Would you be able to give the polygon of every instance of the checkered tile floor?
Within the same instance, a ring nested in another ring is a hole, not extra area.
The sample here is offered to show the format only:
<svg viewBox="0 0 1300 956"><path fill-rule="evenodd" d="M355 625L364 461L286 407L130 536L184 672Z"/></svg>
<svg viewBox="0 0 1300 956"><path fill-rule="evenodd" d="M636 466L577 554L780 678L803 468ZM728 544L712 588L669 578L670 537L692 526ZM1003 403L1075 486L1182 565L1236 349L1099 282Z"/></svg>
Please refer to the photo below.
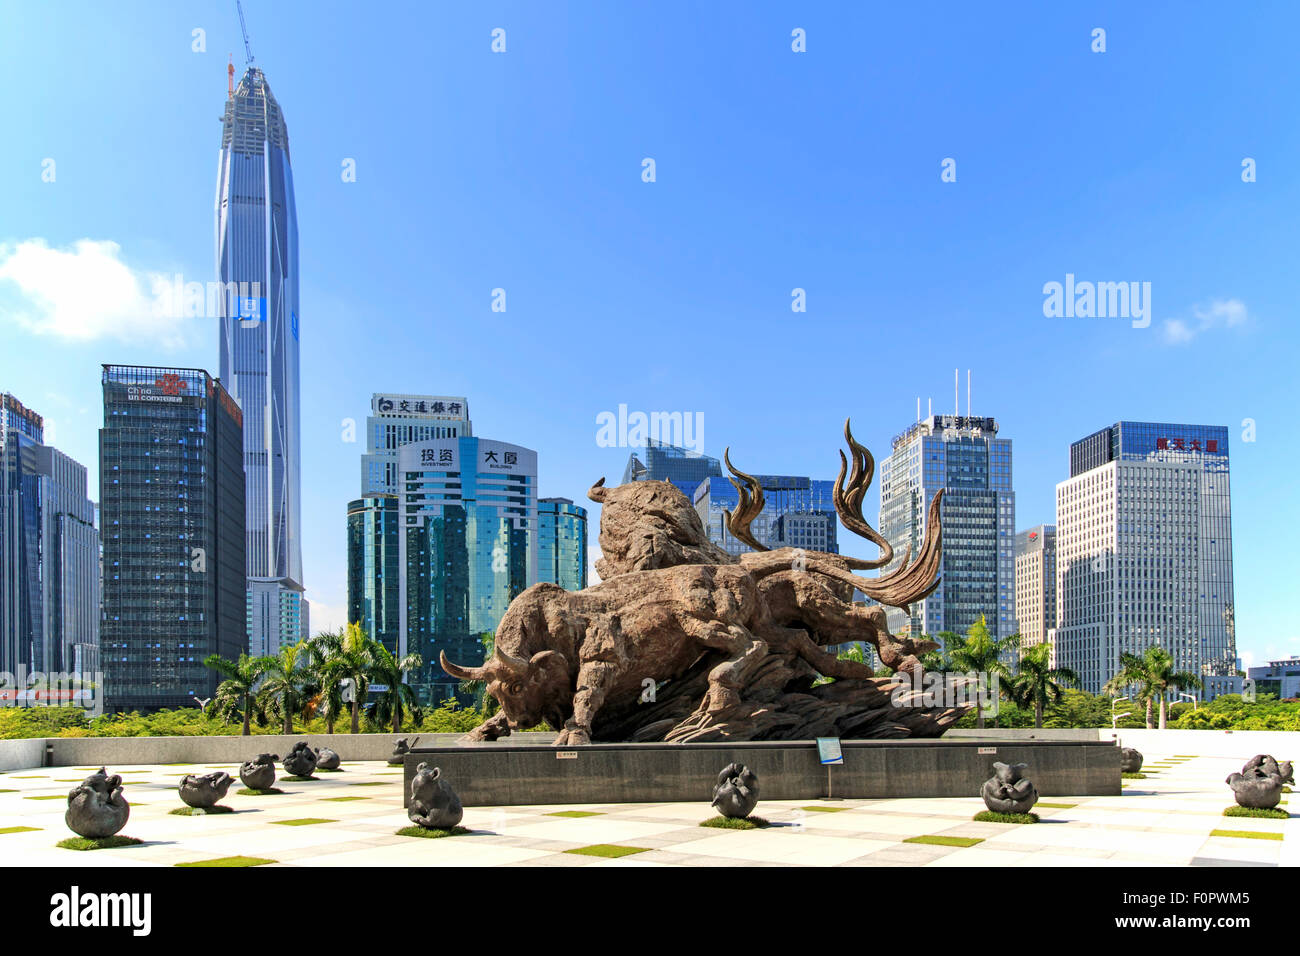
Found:
<svg viewBox="0 0 1300 956"><path fill-rule="evenodd" d="M1036 809L1042 822L1027 826L972 822L971 817L984 808L979 798L819 801L761 801L756 812L772 826L744 831L703 828L698 823L716 814L706 803L548 806L467 808L462 824L471 834L435 840L397 836L396 831L411 824L402 809L401 771L378 762L351 762L313 782L276 781L285 794L259 797L237 795L238 780L224 801L235 813L192 817L169 815L181 803L175 789L181 775L222 769L237 775L235 766L110 767L123 776L132 814L123 834L146 841L141 846L77 853L54 846L70 834L63 822L66 791L95 768L45 768L0 774L0 851L6 863L31 866L168 866L241 856L288 866L987 866L1130 865L1271 866L1300 864L1298 821L1222 817L1222 810L1233 801L1223 779L1245 761L1218 758L1149 756L1145 779L1129 781L1119 797L1045 797ZM978 839L972 846L948 846L907 840L933 836ZM1246 831L1275 838L1213 837L1212 830Z"/></svg>

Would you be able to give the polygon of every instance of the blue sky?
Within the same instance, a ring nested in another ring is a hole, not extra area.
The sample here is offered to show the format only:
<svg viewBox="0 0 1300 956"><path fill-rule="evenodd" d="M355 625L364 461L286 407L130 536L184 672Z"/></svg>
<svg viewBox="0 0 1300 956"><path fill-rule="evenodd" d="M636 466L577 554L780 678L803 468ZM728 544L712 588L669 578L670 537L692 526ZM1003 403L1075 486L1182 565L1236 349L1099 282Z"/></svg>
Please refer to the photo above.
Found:
<svg viewBox="0 0 1300 956"><path fill-rule="evenodd" d="M1296 451L1284 420L1297 405L1296 221L1300 151L1293 44L1300 18L1293 4L1087 4L927 5L914 11L856 4L323 3L247 0L253 50L285 113L290 135L300 229L305 575L316 627L339 623L345 602L344 507L358 493L360 445L343 442L344 419L363 421L374 390L468 395L477 434L538 449L541 493L579 499L595 477L620 478L628 450L596 445L596 415L619 408L703 413L705 450L752 471L834 477L843 417L880 458L914 416L917 395L951 410L953 368L973 370L974 413L994 416L1014 443L1018 527L1051 521L1070 441L1120 419L1226 424L1231 441L1238 644L1248 662L1300 651L1292 608ZM4 146L0 151L0 385L53 421L56 444L95 470L101 362L217 367L217 331L210 319L154 320L140 307L151 273L213 279L213 199L228 55L244 66L235 3L4 3L0 45ZM1151 327L1120 318L1044 318L1042 285L1070 274L1081 280L1151 282ZM792 289L806 290L807 312L791 312ZM492 29L506 30L506 53L491 52ZM807 53L791 52L793 29L806 30ZM506 289L507 312L491 311L493 288ZM943 159L956 160L956 182L941 182ZM1091 52L1095 27L1106 29L1106 52ZM1242 182L1244 158L1256 160L1257 182ZM641 180L645 157L655 159L656 182ZM205 30L206 52L192 51L194 29ZM345 159L356 160L356 182L340 176Z"/></svg>

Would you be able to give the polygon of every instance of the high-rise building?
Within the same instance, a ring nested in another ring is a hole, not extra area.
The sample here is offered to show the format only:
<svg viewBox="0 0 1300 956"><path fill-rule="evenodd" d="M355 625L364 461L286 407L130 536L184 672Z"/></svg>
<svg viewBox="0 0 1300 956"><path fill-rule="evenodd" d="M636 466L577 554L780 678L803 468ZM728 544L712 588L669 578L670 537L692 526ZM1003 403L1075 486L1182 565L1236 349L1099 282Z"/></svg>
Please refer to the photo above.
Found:
<svg viewBox="0 0 1300 956"><path fill-rule="evenodd" d="M537 580L537 454L530 449L484 438L462 437L415 442L399 448L400 595L401 621L399 652L421 654L424 667L410 680L422 702L435 702L456 695L459 682L442 671L437 659L442 650L457 664L478 665L484 660L482 637L494 631L512 599Z"/></svg>
<svg viewBox="0 0 1300 956"><path fill-rule="evenodd" d="M538 501L539 530L538 535L538 582L551 582L573 592L587 587L588 571L587 539L588 535L587 510L567 498L543 498Z"/></svg>
<svg viewBox="0 0 1300 956"><path fill-rule="evenodd" d="M644 460L635 453L630 454L621 483L643 480L670 481L684 493L689 500L694 501L698 485L708 477L722 477L721 463L716 459L653 439L648 439L643 452Z"/></svg>
<svg viewBox="0 0 1300 956"><path fill-rule="evenodd" d="M44 442L44 419L8 393L0 395L0 670L15 674L21 671L93 675L99 668L98 658L100 614L99 541L93 504L87 496L87 468Z"/></svg>
<svg viewBox="0 0 1300 956"><path fill-rule="evenodd" d="M998 437L998 424L993 418L952 415L933 415L914 424L892 440L892 454L881 463L879 532L894 546L895 559L881 571L882 576L896 568L909 548L914 557L922 544L929 504L941 487L942 561L940 588L927 598L913 603L911 615L894 608L887 608L888 627L896 634L928 634L933 638L944 631L963 634L983 616L991 636L1000 640L1016 631L1014 568L1015 496L1012 487L1012 440Z"/></svg>
<svg viewBox="0 0 1300 956"><path fill-rule="evenodd" d="M108 707L121 711L194 706L194 698L211 698L219 677L202 663L212 653L233 660L246 650L245 516L241 410L219 381L198 369L104 365L102 377L105 422L100 432L100 513L103 543L103 605L101 653Z"/></svg>
<svg viewBox="0 0 1300 956"><path fill-rule="evenodd" d="M362 456L361 495L396 494L399 489L397 473L398 449L405 444L434 439L472 437L472 424L469 416L467 400L463 397L376 393L372 397L371 415L367 419L367 452Z"/></svg>
<svg viewBox="0 0 1300 956"><path fill-rule="evenodd" d="M1022 650L1050 639L1049 632L1056 627L1056 529L1054 525L1044 524L1017 533L1015 540L1015 612Z"/></svg>
<svg viewBox="0 0 1300 956"><path fill-rule="evenodd" d="M1176 669L1193 672L1217 687L1233 683L1207 679L1236 676L1228 433L1226 427L1125 421L1105 428L1070 445L1070 477L1057 485L1057 626L1055 641L1058 662L1080 673L1083 689L1097 694L1118 669L1122 652L1142 656L1148 648L1160 646L1173 657Z"/></svg>
<svg viewBox="0 0 1300 956"><path fill-rule="evenodd" d="M369 637L379 641L392 653L397 654L400 639L402 610L400 603L400 548L398 500L395 495L373 494L350 502L347 511L347 548L348 576L347 580L348 622L360 625Z"/></svg>
<svg viewBox="0 0 1300 956"><path fill-rule="evenodd" d="M396 654L401 630L398 495L401 485L398 474L398 448L419 441L473 436L466 398L457 397L388 393L372 395L371 412L366 424L366 450L361 459L361 498L350 502L347 511L348 622L358 624L370 635Z"/></svg>
<svg viewBox="0 0 1300 956"><path fill-rule="evenodd" d="M287 129L283 115L261 69L250 66L225 103L215 205L217 277L226 289L220 320L220 376L242 411L245 481L248 634L254 654L274 654L282 644L308 637L308 610L303 595L300 501L300 452L298 231Z"/></svg>
<svg viewBox="0 0 1300 956"><path fill-rule="evenodd" d="M838 554L837 533L837 517L833 496L834 482L796 476L756 475L764 495L764 508L750 523L750 532L759 543L773 549L789 546ZM739 494L728 479L710 475L700 482L695 493L694 504L710 540L736 556L753 549L732 536L725 526L725 512L738 510Z"/></svg>

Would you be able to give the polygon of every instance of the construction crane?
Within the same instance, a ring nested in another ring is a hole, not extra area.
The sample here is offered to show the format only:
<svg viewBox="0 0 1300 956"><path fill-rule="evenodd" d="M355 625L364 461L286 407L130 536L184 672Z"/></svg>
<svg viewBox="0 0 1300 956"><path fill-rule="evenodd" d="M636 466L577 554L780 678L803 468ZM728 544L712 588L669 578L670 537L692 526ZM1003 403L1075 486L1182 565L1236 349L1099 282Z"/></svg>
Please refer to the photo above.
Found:
<svg viewBox="0 0 1300 956"><path fill-rule="evenodd" d="M255 59L252 53L245 19L240 0L236 0L236 4L240 22L246 53L246 64L251 67L254 63Z"/></svg>

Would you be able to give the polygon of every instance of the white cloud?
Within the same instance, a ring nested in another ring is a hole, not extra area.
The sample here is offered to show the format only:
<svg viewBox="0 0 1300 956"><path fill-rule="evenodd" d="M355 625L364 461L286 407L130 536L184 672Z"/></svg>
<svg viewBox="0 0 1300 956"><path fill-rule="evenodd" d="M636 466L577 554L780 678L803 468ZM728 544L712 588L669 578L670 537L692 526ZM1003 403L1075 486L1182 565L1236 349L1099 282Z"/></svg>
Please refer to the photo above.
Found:
<svg viewBox="0 0 1300 956"><path fill-rule="evenodd" d="M1236 328L1244 325L1249 317L1245 304L1238 299L1218 299L1211 302L1208 307L1195 306L1192 310L1193 320L1178 318L1165 320L1163 324L1164 339L1167 344L1180 345L1188 344L1201 334L1207 331L1224 328Z"/></svg>
<svg viewBox="0 0 1300 956"><path fill-rule="evenodd" d="M38 238L0 245L0 322L9 322L32 333L79 343L108 338L131 342L151 342L171 349L183 345L186 328L197 323L170 315L161 315L154 294L155 282L170 283L171 276L133 269L122 259L120 245L110 240L79 239L69 247L51 248L45 240Z"/></svg>

